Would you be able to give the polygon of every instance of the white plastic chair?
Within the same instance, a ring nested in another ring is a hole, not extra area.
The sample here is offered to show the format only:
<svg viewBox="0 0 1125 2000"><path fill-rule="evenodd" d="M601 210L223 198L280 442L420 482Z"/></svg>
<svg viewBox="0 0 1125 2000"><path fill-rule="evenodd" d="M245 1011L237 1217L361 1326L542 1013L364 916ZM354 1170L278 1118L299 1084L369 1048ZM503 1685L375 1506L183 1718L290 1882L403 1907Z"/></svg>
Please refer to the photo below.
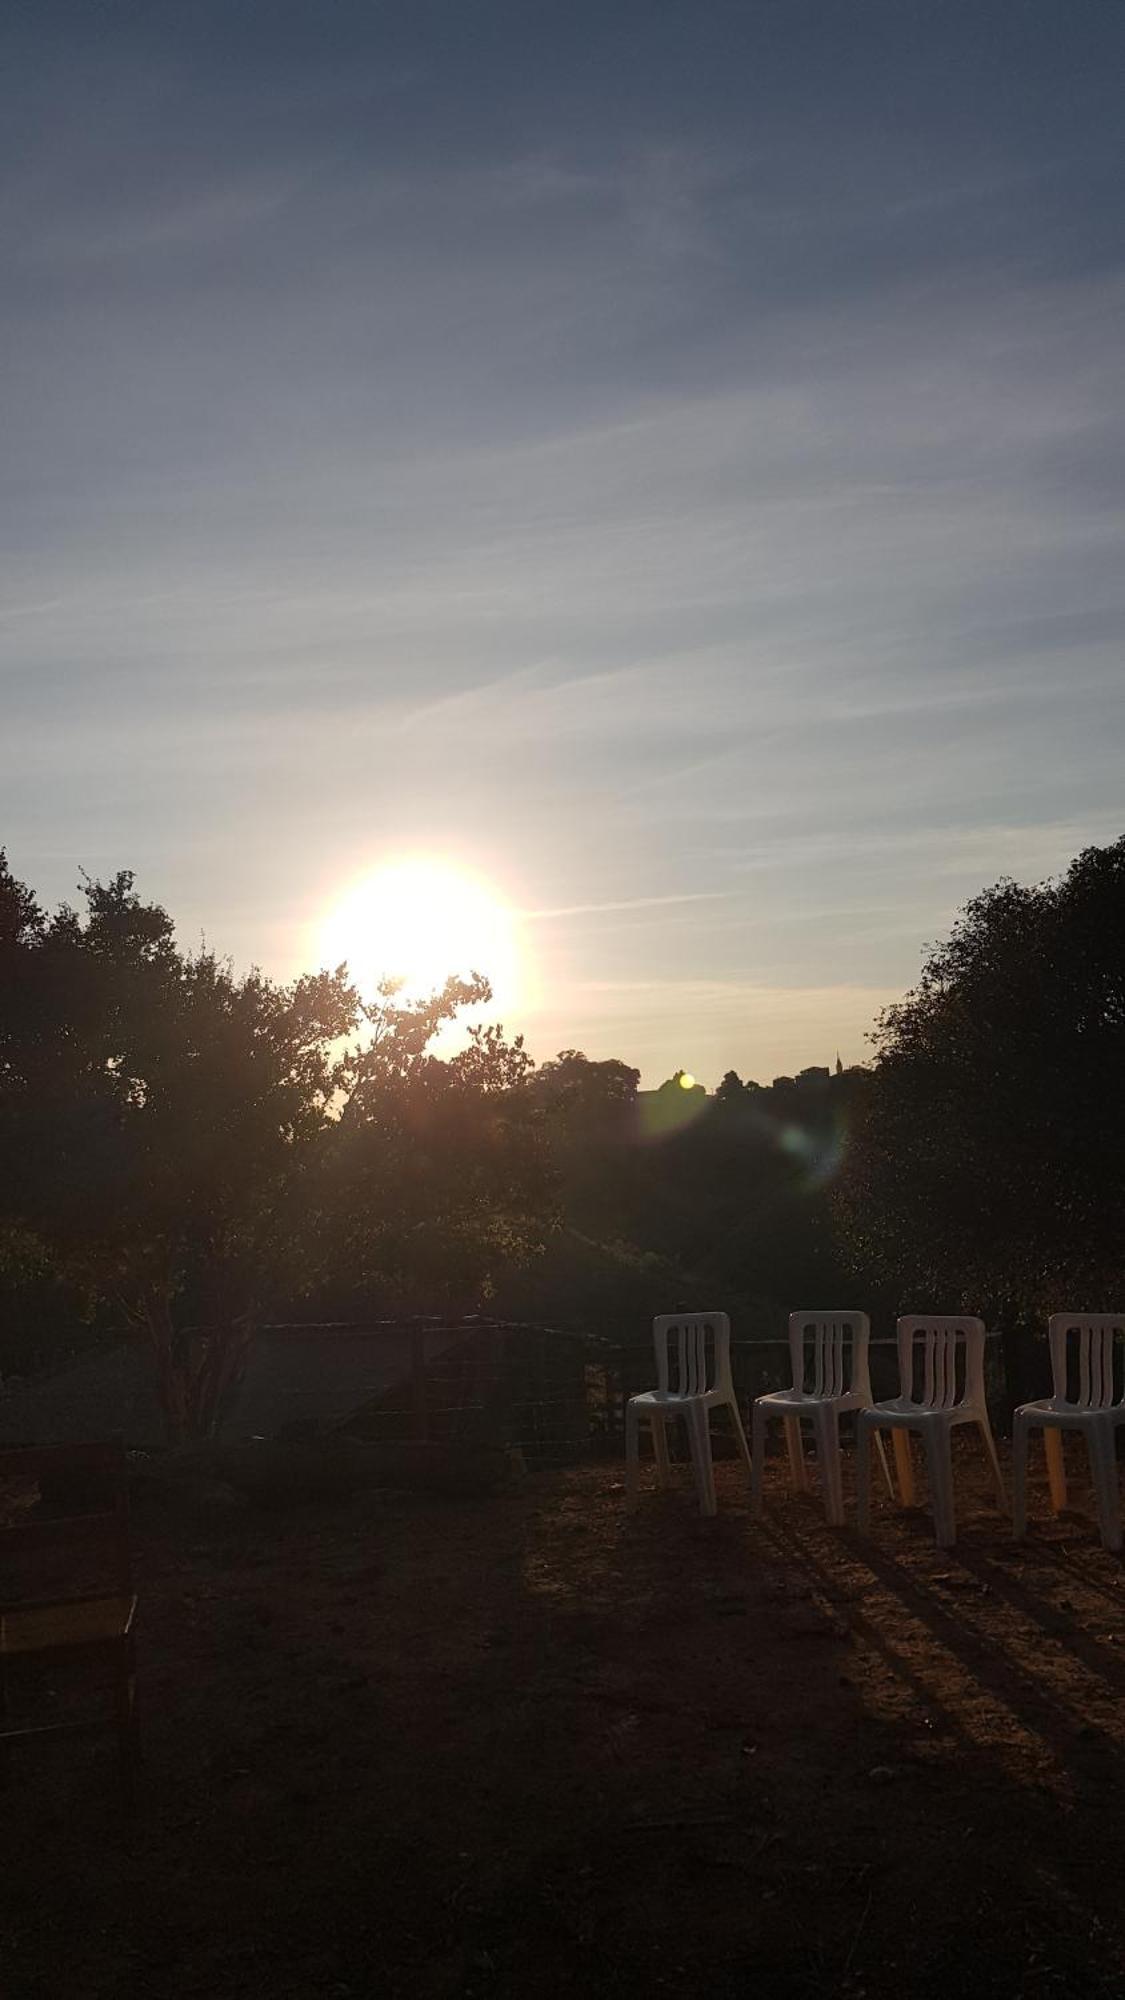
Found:
<svg viewBox="0 0 1125 2000"><path fill-rule="evenodd" d="M731 1376L729 1316L722 1312L657 1316L653 1324L658 1387L630 1397L625 1410L627 1499L635 1500L639 1485L639 1425L642 1418L650 1422L659 1484L666 1488L670 1482L666 1429L668 1418L684 1418L702 1515L713 1515L717 1512L710 1438L710 1416L715 1407L729 1409L741 1455L750 1471L750 1454Z"/></svg>
<svg viewBox="0 0 1125 2000"><path fill-rule="evenodd" d="M1125 1372L1122 1343L1125 1338L1125 1314L1056 1313L1049 1318L1049 1337L1053 1387L1051 1398L1020 1406L1014 1413L1013 1452L1013 1532L1018 1539L1026 1533L1026 1478L1030 1430L1043 1428L1053 1512L1059 1513L1066 1505L1066 1478L1062 1435L1067 1429L1080 1431L1085 1437L1094 1486L1102 1544L1116 1553L1123 1546L1115 1439L1117 1427L1125 1422Z"/></svg>
<svg viewBox="0 0 1125 2000"><path fill-rule="evenodd" d="M771 1418L785 1422L792 1482L796 1491L808 1490L800 1427L801 1418L811 1421L829 1525L842 1526L844 1521L839 1425L840 1415L872 1406L869 1366L870 1323L866 1313L843 1310L831 1312L795 1312L789 1316L788 1335L792 1370L792 1388L756 1397L752 1414L752 1509L760 1512L766 1422ZM888 1489L894 1491L881 1436L876 1440Z"/></svg>
<svg viewBox="0 0 1125 2000"><path fill-rule="evenodd" d="M899 1318L897 1325L900 1395L858 1414L858 1523L862 1533L868 1530L870 1517L870 1439L881 1427L894 1431L902 1504L913 1505L914 1492L908 1433L917 1429L925 1442L936 1542L941 1546L953 1546L956 1534L952 1473L951 1433L955 1426L970 1423L979 1427L995 1478L1001 1506L1007 1507L1003 1481L987 1410L984 1385L984 1322L977 1317L916 1315ZM914 1392L919 1349L922 1363L921 1395Z"/></svg>

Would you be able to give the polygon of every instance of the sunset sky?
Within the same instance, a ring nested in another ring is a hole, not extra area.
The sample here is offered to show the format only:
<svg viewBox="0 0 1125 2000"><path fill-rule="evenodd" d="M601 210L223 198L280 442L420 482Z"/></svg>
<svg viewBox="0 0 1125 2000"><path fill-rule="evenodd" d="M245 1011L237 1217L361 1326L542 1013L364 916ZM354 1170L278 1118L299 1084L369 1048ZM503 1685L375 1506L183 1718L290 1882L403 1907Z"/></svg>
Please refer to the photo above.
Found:
<svg viewBox="0 0 1125 2000"><path fill-rule="evenodd" d="M652 1084L683 1063L707 1082L865 1056L864 1032L969 894L1004 873L1035 880L1124 829L1125 615L1125 9L1118 0L819 0L555 0L331 0L17 4L6 9L0 137L3 159L0 836L14 870L51 903L124 866L195 941L286 977L316 961L333 905L371 869L419 854L466 872L512 912L519 965L504 1016L540 1059L567 1045L636 1062Z"/></svg>

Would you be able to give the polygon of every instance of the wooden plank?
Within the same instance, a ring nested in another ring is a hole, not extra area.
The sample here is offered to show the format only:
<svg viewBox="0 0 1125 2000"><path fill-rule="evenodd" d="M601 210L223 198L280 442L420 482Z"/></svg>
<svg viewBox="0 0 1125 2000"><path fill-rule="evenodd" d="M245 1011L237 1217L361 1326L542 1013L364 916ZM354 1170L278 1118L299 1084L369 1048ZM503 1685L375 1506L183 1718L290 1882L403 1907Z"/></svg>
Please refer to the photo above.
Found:
<svg viewBox="0 0 1125 2000"><path fill-rule="evenodd" d="M44 1475L93 1470L111 1473L124 1471L124 1451L120 1441L100 1441L36 1447L20 1447L0 1451L0 1478L27 1478L38 1479Z"/></svg>
<svg viewBox="0 0 1125 2000"><path fill-rule="evenodd" d="M413 1417L413 1434L416 1441L424 1442L429 1439L430 1429L429 1401L425 1351L425 1328L415 1326L411 1331L411 1386Z"/></svg>
<svg viewBox="0 0 1125 2000"><path fill-rule="evenodd" d="M15 1729L0 1729L0 1745L8 1745L35 1738L68 1734L90 1734L117 1727L115 1715L20 1727Z"/></svg>
<svg viewBox="0 0 1125 2000"><path fill-rule="evenodd" d="M38 1550L55 1546L116 1545L118 1534L118 1519L116 1510L107 1509L78 1515L43 1517L35 1516L19 1524L0 1528L0 1555Z"/></svg>

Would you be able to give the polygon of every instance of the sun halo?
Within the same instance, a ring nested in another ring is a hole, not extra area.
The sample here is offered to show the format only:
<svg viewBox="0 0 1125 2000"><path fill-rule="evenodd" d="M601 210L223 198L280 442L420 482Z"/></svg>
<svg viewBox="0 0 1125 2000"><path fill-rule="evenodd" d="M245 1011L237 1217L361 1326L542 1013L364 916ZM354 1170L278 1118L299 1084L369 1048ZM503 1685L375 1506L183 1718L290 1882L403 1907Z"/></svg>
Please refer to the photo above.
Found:
<svg viewBox="0 0 1125 2000"><path fill-rule="evenodd" d="M451 976L466 978L474 971L487 977L493 993L492 1013L519 1001L519 957L514 913L492 886L458 866L424 856L383 864L352 883L329 912L321 931L321 960L333 967L345 961L362 998L372 1000L384 980L398 981L402 998L409 1000L428 996Z"/></svg>

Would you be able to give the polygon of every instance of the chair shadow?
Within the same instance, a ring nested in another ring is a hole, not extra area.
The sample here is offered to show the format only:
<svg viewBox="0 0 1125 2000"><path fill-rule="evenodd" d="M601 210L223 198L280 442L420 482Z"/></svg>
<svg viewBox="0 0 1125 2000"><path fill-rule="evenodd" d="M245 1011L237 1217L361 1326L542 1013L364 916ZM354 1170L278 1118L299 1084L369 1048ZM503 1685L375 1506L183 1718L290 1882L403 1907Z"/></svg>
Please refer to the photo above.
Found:
<svg viewBox="0 0 1125 2000"><path fill-rule="evenodd" d="M1064 1645L1094 1675L1119 1694L1125 1695L1125 1659L1082 1628L1075 1617L1066 1616L1047 1598L1035 1591L1023 1573L1016 1577L1002 1559L972 1547L954 1551L961 1567L985 1587L1000 1596L1018 1613L1037 1625L1046 1639ZM1059 1566L1056 1571L1070 1589L1090 1592L1109 1602L1120 1613L1125 1612L1123 1601L1084 1574L1069 1574Z"/></svg>
<svg viewBox="0 0 1125 2000"><path fill-rule="evenodd" d="M1027 1735L1040 1741L1072 1782L1081 1788L1089 1778L1092 1764L1112 1772L1115 1785L1125 1781L1125 1744L1089 1715L1078 1716L1006 1650L1004 1640L961 1617L942 1601L940 1586L928 1588L898 1560L850 1529L843 1531L842 1545L850 1561L914 1616L982 1689L1006 1709ZM1125 1695L1125 1663L1090 1635L1070 1629L1060 1636L1057 1612L1013 1583L1000 1560L970 1546L941 1551L942 1560L966 1580L993 1593L1035 1630L1038 1641L1064 1645L1115 1702ZM849 1623L930 1712L939 1710L950 1733L980 1749L953 1713L909 1667L876 1620L860 1609L849 1607ZM839 1590L838 1579L824 1562L809 1532L791 1522L773 1525L777 1546L807 1570L829 1597Z"/></svg>

